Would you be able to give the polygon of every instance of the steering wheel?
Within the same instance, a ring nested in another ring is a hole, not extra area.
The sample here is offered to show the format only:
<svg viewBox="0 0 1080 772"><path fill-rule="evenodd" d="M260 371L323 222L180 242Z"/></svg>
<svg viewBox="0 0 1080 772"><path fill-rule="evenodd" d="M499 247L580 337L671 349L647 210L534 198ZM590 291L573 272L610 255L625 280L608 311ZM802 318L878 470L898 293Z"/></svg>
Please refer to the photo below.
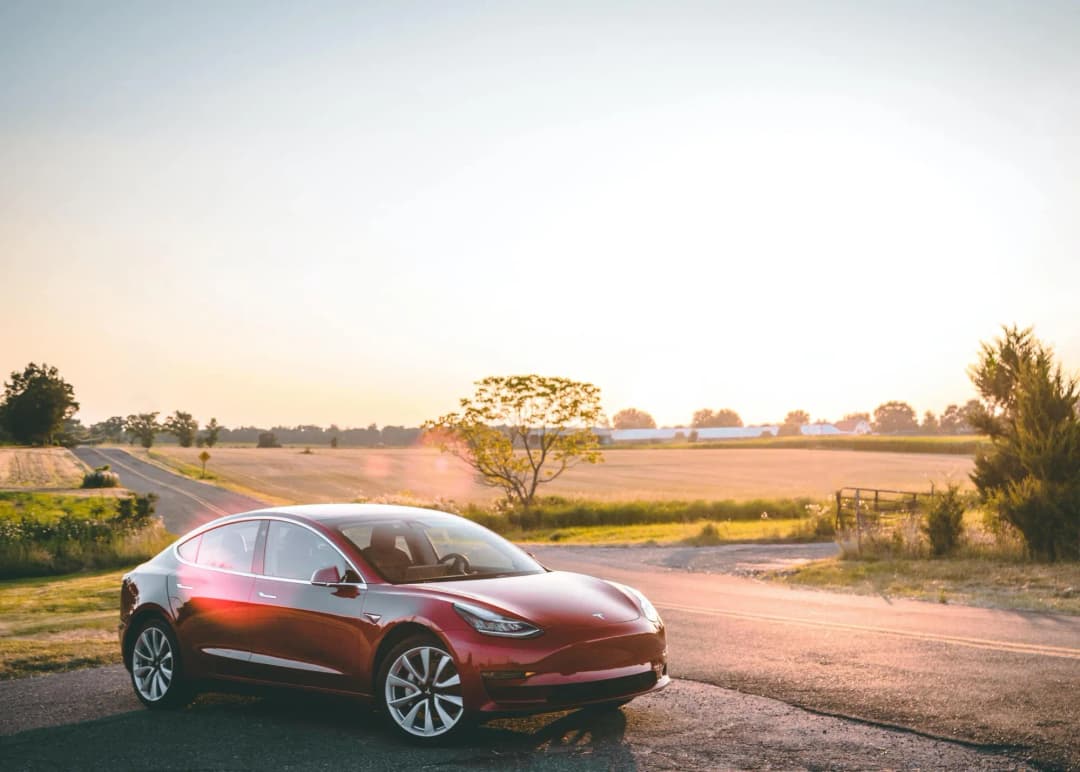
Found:
<svg viewBox="0 0 1080 772"><path fill-rule="evenodd" d="M454 570L461 574L467 574L470 568L470 564L468 558L461 554L456 552L451 552L443 556L438 562L440 564L446 564Z"/></svg>

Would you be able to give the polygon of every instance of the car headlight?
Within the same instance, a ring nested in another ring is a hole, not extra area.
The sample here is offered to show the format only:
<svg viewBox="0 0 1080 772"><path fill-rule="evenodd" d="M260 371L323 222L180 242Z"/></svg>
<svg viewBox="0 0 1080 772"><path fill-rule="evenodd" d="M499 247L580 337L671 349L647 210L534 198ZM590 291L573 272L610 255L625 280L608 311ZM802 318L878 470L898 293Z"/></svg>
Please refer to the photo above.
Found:
<svg viewBox="0 0 1080 772"><path fill-rule="evenodd" d="M543 633L540 628L524 620L508 617L480 607L462 603L455 603L454 608L460 616L476 630L483 634L495 636L521 638L532 637Z"/></svg>
<svg viewBox="0 0 1080 772"><path fill-rule="evenodd" d="M657 625L662 625L662 620L657 610L644 594L632 587L622 584L614 582L609 582L614 586L628 595L637 602L643 615L651 622Z"/></svg>

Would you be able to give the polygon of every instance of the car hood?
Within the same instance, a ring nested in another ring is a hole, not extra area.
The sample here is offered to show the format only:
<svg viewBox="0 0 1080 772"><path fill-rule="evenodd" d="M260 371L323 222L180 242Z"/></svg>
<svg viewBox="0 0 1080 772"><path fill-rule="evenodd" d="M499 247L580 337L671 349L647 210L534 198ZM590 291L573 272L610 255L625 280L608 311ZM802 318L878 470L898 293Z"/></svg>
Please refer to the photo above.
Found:
<svg viewBox="0 0 1080 772"><path fill-rule="evenodd" d="M440 583L439 589L461 602L475 602L504 611L545 628L595 626L631 621L638 618L641 613L637 603L620 590L609 583L591 576L567 572L554 571L545 573Z"/></svg>

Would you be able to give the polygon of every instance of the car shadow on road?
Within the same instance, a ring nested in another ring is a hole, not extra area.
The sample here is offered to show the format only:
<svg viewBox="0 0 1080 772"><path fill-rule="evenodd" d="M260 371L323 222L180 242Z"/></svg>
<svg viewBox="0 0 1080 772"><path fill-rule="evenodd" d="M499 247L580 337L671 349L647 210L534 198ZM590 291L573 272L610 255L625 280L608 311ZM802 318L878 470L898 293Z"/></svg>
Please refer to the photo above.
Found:
<svg viewBox="0 0 1080 772"><path fill-rule="evenodd" d="M622 710L578 711L515 719L501 719L469 729L461 738L435 748L419 748L397 738L379 714L353 701L319 696L285 694L256 697L208 694L186 709L171 712L141 710L91 721L29 731L0 738L0 767L7 769L101 769L134 768L179 769L319 768L347 766L368 768L549 766L572 764L575 768L636 769L638 764L625 738L627 718Z"/></svg>

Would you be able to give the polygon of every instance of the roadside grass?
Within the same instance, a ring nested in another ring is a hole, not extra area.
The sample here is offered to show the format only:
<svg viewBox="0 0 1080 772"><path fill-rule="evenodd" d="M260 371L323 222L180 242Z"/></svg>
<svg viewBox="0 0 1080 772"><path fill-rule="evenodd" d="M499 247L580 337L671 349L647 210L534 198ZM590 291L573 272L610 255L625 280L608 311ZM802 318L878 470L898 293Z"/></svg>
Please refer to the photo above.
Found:
<svg viewBox="0 0 1080 772"><path fill-rule="evenodd" d="M120 658L117 630L119 618L119 594L122 572L114 570L47 578L20 579L0 581L0 680L100 665L118 663Z"/></svg>
<svg viewBox="0 0 1080 772"><path fill-rule="evenodd" d="M150 449L143 452L134 451L133 455L142 456L146 460L173 472L194 479L219 483L223 480L208 467L204 474L202 463L196 464L186 463L175 458Z"/></svg>
<svg viewBox="0 0 1080 772"><path fill-rule="evenodd" d="M951 555L935 557L922 527L922 517L906 517L883 529L869 529L859 540L850 529L843 529L836 539L841 549L841 556L774 573L769 577L790 584L839 591L1007 609L1080 614L1080 562L1041 563L1029 559L1022 538L1016 532L999 525L992 527L981 509L971 507L964 512L962 540Z"/></svg>
<svg viewBox="0 0 1080 772"><path fill-rule="evenodd" d="M0 489L17 489L24 490L47 489L66 489L79 488L82 482L82 477L87 468L67 449L55 448L0 447Z"/></svg>
<svg viewBox="0 0 1080 772"><path fill-rule="evenodd" d="M1080 615L1080 563L1041 563L982 558L945 558L937 559L895 558L870 561L832 559L817 561L789 571L778 572L771 577L792 585L863 594L910 598L937 602L1020 610L1043 611Z"/></svg>
<svg viewBox="0 0 1080 772"><path fill-rule="evenodd" d="M777 543L809 540L805 531L806 519L769 519L771 520L727 521L698 520L682 523L661 523L620 526L591 526L513 530L503 534L508 540L525 544L531 543L597 545L654 544L660 546L682 544L693 546L699 542L702 531L711 525L717 536L708 540L707 545L743 542Z"/></svg>
<svg viewBox="0 0 1080 772"><path fill-rule="evenodd" d="M212 455L204 473L202 464L188 463L178 457L150 449L124 448L135 457L168 471L197 481L209 483L222 488L272 504L285 505L297 503L245 485L233 479L213 472L212 465L214 460Z"/></svg>

